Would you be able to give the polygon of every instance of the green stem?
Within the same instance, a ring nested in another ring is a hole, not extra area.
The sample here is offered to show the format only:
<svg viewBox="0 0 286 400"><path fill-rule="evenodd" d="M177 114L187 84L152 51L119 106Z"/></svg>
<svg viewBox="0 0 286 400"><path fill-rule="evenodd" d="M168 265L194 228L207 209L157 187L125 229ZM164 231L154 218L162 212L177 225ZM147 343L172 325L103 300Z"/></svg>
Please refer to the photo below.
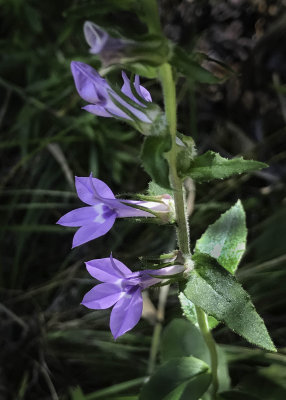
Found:
<svg viewBox="0 0 286 400"><path fill-rule="evenodd" d="M199 307L196 306L196 310L197 316L198 321L201 332L208 347L210 353L211 359L212 382L212 391L213 399L217 398L216 397L216 394L218 390L218 377L217 373L218 365L218 359L217 355L216 344L209 329L207 316L203 310Z"/></svg>
<svg viewBox="0 0 286 400"><path fill-rule="evenodd" d="M147 24L149 31L150 34L160 34L161 32L161 27L159 15L158 11L157 0L140 0L142 1L141 6L143 11L145 15L145 20Z"/></svg>
<svg viewBox="0 0 286 400"><path fill-rule="evenodd" d="M168 154L168 159L170 171L170 179L172 188L174 192L174 197L176 214L177 224L177 234L179 246L182 253L186 256L190 255L189 236L189 232L186 209L185 202L185 195L182 181L177 173L176 161L177 157L176 132L177 132L176 101L176 90L171 67L169 64L165 63L159 69L159 74L161 81L163 90L165 109L166 116L170 132L172 143L171 151Z"/></svg>
<svg viewBox="0 0 286 400"><path fill-rule="evenodd" d="M185 203L185 195L182 181L177 173L177 151L176 136L177 130L176 101L176 90L171 67L169 64L163 64L159 69L159 77L160 77L163 90L165 109L166 116L172 141L171 151L168 154L168 159L170 171L170 182L174 193L174 197L177 225L177 235L179 247L185 258L189 259L191 256L189 236L189 229L187 217L187 213ZM197 307L196 308L199 326L210 353L211 361L213 399L215 399L218 388L217 369L217 354L214 340L208 326L207 316L201 308Z"/></svg>

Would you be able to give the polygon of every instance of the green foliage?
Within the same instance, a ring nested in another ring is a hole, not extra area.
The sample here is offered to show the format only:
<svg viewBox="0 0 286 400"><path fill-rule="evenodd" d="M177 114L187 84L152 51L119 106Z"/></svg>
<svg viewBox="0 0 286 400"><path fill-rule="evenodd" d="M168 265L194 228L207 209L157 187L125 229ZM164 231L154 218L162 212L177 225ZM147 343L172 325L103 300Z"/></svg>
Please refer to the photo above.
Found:
<svg viewBox="0 0 286 400"><path fill-rule="evenodd" d="M166 188L170 188L169 179L169 167L167 161L164 157L164 154L170 150L171 145L171 141L170 136L150 136L145 138L141 154L141 158L145 171L151 176L152 180L160 186Z"/></svg>
<svg viewBox="0 0 286 400"><path fill-rule="evenodd" d="M240 201L239 201L220 217L214 224L210 225L201 237L196 243L195 251L207 254L217 260L219 264L231 273L234 274L245 250L247 232L244 209Z"/></svg>
<svg viewBox="0 0 286 400"><path fill-rule="evenodd" d="M164 330L163 332L161 344L161 359L162 363L166 362L174 358L192 356L202 360L208 364L210 363L209 351L201 334L198 328L188 321L181 319L173 319Z"/></svg>
<svg viewBox="0 0 286 400"><path fill-rule="evenodd" d="M223 268L211 257L201 253L196 253L193 257L195 264L195 269L189 273L188 280L186 285L183 291L186 297L190 299L194 304L202 308L208 314L212 315L218 320L223 322L231 329L243 337L251 343L271 351L276 351L275 347L272 342L262 319L257 313L248 294L244 290L234 277Z"/></svg>
<svg viewBox="0 0 286 400"><path fill-rule="evenodd" d="M143 387L139 399L144 400L198 400L207 389L210 383L211 377L209 368L205 362L193 357L183 357L172 359L161 366Z"/></svg>
<svg viewBox="0 0 286 400"><path fill-rule="evenodd" d="M194 54L189 54L180 47L178 46L174 46L173 56L170 61L172 65L192 82L206 83L211 84L215 84L221 81L216 77L209 71L202 67L195 58Z"/></svg>
<svg viewBox="0 0 286 400"><path fill-rule="evenodd" d="M184 316L198 328L199 326L196 312L194 303L185 296L183 292L179 292L179 298L181 306L182 311ZM215 318L209 315L207 316L208 320L208 325L211 330L215 328L219 323Z"/></svg>
<svg viewBox="0 0 286 400"><path fill-rule="evenodd" d="M210 367L210 358L209 351L199 329L191 322L181 319L174 319L166 327L163 332L161 346L161 359L163 363L175 358L181 357L192 356L200 359L207 363ZM219 346L217 346L218 358L218 372L219 386L220 390L227 390L230 386L230 381L227 362L223 349Z"/></svg>
<svg viewBox="0 0 286 400"><path fill-rule="evenodd" d="M191 163L189 168L181 171L181 176L189 176L193 179L198 183L207 182L213 179L224 179L229 177L235 174L240 174L257 170L267 167L267 164L260 162L252 160L245 160L241 157L231 159L223 158L219 154L212 151L209 151L204 154L195 158Z"/></svg>

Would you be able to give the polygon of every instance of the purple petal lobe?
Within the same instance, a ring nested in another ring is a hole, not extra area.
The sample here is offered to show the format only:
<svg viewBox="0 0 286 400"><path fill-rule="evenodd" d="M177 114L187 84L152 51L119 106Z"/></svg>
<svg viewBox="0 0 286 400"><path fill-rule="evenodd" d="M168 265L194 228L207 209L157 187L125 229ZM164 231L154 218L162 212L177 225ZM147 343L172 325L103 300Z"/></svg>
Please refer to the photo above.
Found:
<svg viewBox="0 0 286 400"><path fill-rule="evenodd" d="M113 259L113 263L110 258L105 258L101 259L96 259L86 262L86 267L90 275L102 282L108 282L113 283L121 278L121 280L126 276L133 274L126 266L117 259ZM113 264L115 264L115 269Z"/></svg>
<svg viewBox="0 0 286 400"><path fill-rule="evenodd" d="M185 268L183 265L175 265L173 266L167 267L159 269L149 270L145 270L141 272L141 279L140 286L142 290L147 288L163 281L159 278L156 277L159 276L165 276L174 275L183 272Z"/></svg>
<svg viewBox="0 0 286 400"><path fill-rule="evenodd" d="M105 45L108 38L108 34L96 24L89 21L84 22L84 35L87 42L91 48L91 53L95 54L99 53L103 48Z"/></svg>
<svg viewBox="0 0 286 400"><path fill-rule="evenodd" d="M104 235L105 234L111 229L115 221L116 217L116 213L112 212L109 217L108 217L102 222L95 222L89 225L83 226L75 233L73 240L73 244L72 246L73 248L78 246L89 241Z"/></svg>
<svg viewBox="0 0 286 400"><path fill-rule="evenodd" d="M141 96L144 100L148 102L152 102L152 98L150 92L142 86L140 84L140 79L138 75L135 76L134 85L136 90L139 96Z"/></svg>
<svg viewBox="0 0 286 400"><path fill-rule="evenodd" d="M133 118L132 118L122 111L110 100L106 105L106 107L107 111L119 117L131 120L135 118L134 117L142 121L142 122L151 123L152 121L141 111L129 104L123 99L121 98L116 94L112 94L112 95L116 101L120 102L121 105L131 113Z"/></svg>
<svg viewBox="0 0 286 400"><path fill-rule="evenodd" d="M96 286L89 291L84 297L81 304L91 309L105 309L110 307L114 305L124 294L119 285L112 284L108 283L104 283Z"/></svg>
<svg viewBox="0 0 286 400"><path fill-rule="evenodd" d="M130 84L130 80L129 79L124 71L122 71L122 76L124 83L121 89L122 93L123 93L131 99L136 103L139 105L144 107L144 105L140 102L138 100L134 95L132 92ZM142 92L137 93L142 97L141 93ZM138 90L136 91L138 92Z"/></svg>
<svg viewBox="0 0 286 400"><path fill-rule="evenodd" d="M134 289L125 294L116 304L113 309L111 313L110 321L110 325L111 331L115 339L122 335L133 328L139 321L142 314L143 302L140 288Z"/></svg>
<svg viewBox="0 0 286 400"><path fill-rule="evenodd" d="M110 209L103 204L97 204L93 206L79 208L71 211L66 214L60 218L57 224L65 226L76 227L85 225L89 225L93 223L100 223L100 224L104 223L106 219L110 214Z"/></svg>
<svg viewBox="0 0 286 400"><path fill-rule="evenodd" d="M98 202L97 200L96 193L103 198L110 199L115 199L114 195L110 188L102 181L96 178L84 177L75 177L75 184L78 196L83 202L90 205L94 205Z"/></svg>
<svg viewBox="0 0 286 400"><path fill-rule="evenodd" d="M131 207L129 207L124 204L121 204L125 206L126 207L118 207L117 210L118 216L119 218L130 217L154 217L154 215L145 211ZM122 202L137 205L143 207L149 208L156 211L158 208L158 212L160 209L160 205L162 205L162 203L132 200L121 200Z"/></svg>
<svg viewBox="0 0 286 400"><path fill-rule="evenodd" d="M103 117L112 117L114 116L107 111L106 111L105 107L98 105L94 105L90 104L81 108L84 109L84 110L98 116Z"/></svg>
<svg viewBox="0 0 286 400"><path fill-rule="evenodd" d="M107 93L107 89L109 86L105 79L102 78L93 68L86 64L81 62L71 61L71 69L77 90L79 94L83 99L89 103L92 103L102 105L106 103L108 95Z"/></svg>

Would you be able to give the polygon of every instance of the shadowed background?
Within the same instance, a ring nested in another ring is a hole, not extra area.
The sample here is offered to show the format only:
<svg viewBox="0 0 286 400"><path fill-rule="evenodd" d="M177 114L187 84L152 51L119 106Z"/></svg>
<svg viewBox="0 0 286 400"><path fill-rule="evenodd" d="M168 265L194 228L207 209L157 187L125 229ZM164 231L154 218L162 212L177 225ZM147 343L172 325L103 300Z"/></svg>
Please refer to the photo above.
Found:
<svg viewBox="0 0 286 400"><path fill-rule="evenodd" d="M106 236L70 251L73 230L54 225L60 216L72 209L81 206L74 189L74 175L87 177L90 173L107 183L115 193L146 192L149 178L140 165L140 148L142 137L127 125L112 119L98 118L80 109L84 105L75 89L69 66L71 60L84 61L96 67L100 66L98 59L88 53L82 30L84 20L90 20L107 27L111 26L129 37L146 31L132 7L132 1L71 1L1 0L0 74L1 182L0 204L1 222L0 236L1 268L0 340L1 346L0 399L118 399L116 385L113 392L102 394L100 389L146 376L154 319L144 319L132 330L114 343L108 328L109 311L90 311L79 305L83 295L95 283L88 275L82 262L95 258L107 257L111 252L133 269L140 267L139 256L159 255L176 247L173 228L119 221ZM286 57L285 42L286 26L285 1L242 0L214 1L174 1L160 0L161 23L167 36L188 51L195 49L230 67L229 78L219 85L202 85L178 78L178 110L179 130L195 138L199 154L211 148L226 157L241 155L268 163L270 167L259 172L196 186L195 204L190 224L193 243L218 216L240 198L246 210L249 231L247 252L238 271L238 278L249 292L258 311L263 316L277 347L285 347L286 217L285 189L286 157ZM244 341L220 325L215 331L216 341L231 346L233 354L246 352L242 361L235 359L230 366L231 377L234 383L254 375L261 386L258 368L268 362L259 350L251 352ZM272 377L274 390L269 394L264 391L262 399L274 399L273 393L283 386L279 379L286 375L284 349ZM181 314L174 286L168 297L165 324ZM157 81L142 79L155 101L162 105L160 88ZM225 68L205 60L204 66L221 78L225 75ZM124 394L136 394L140 380L123 387ZM151 300L157 305L158 293L156 289L149 293ZM112 73L112 79L122 82L119 71ZM76 387L91 395L84 398ZM285 391L278 393L275 399L285 395Z"/></svg>

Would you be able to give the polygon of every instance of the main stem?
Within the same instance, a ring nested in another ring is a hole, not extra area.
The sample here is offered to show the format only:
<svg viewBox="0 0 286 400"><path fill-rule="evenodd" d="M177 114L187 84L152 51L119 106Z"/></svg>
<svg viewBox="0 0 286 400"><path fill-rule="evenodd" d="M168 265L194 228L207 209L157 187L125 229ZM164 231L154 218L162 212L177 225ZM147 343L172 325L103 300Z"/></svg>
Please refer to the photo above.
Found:
<svg viewBox="0 0 286 400"><path fill-rule="evenodd" d="M166 116L169 128L172 143L170 152L168 154L168 159L170 171L170 180L174 195L177 225L177 236L180 250L185 256L190 255L189 237L189 233L186 210L184 190L182 182L177 173L176 161L177 157L176 132L177 131L176 100L176 90L171 67L169 64L165 63L160 67L159 72L163 90L165 109Z"/></svg>
<svg viewBox="0 0 286 400"><path fill-rule="evenodd" d="M177 126L176 103L176 90L171 67L170 64L164 63L159 69L159 77L160 77L163 90L166 117L169 128L172 144L170 152L168 154L168 160L170 171L170 182L174 193L174 197L177 225L177 235L179 247L182 253L185 258L190 258L191 256L188 224L183 183L177 173L177 147L176 140ZM215 399L218 388L217 369L217 355L215 342L209 329L206 315L200 307L196 307L197 316L200 329L210 352L212 375L212 387L213 393L212 398Z"/></svg>

